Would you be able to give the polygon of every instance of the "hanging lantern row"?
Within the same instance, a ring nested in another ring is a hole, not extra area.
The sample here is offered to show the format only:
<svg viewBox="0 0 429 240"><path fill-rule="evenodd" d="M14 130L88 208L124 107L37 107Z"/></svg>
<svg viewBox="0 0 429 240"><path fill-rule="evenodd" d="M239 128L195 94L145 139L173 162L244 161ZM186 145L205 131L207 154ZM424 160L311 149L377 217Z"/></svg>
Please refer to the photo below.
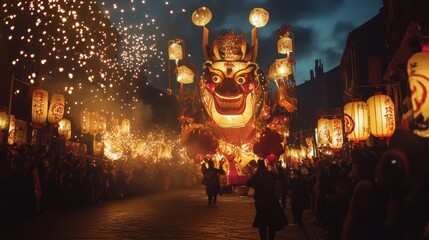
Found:
<svg viewBox="0 0 429 240"><path fill-rule="evenodd" d="M335 118L333 119L321 118L318 120L317 131L318 143L320 147L323 147L328 146L332 149L335 150L339 150L342 148L343 144L343 136L342 123L341 119Z"/></svg>
<svg viewBox="0 0 429 240"><path fill-rule="evenodd" d="M34 90L32 94L32 120L34 128L41 128L46 121L52 124L56 127L58 123L63 117L64 113L65 99L64 95L57 93L52 94L50 101L49 100L47 91L43 89L39 88Z"/></svg>
<svg viewBox="0 0 429 240"><path fill-rule="evenodd" d="M425 45L422 45L422 52L418 52L411 56L407 63L407 72L409 80L409 84L411 92L411 98L413 113L413 118L414 126L413 133L421 137L429 138L429 130L428 126L429 118L429 100L428 96L429 86L429 46Z"/></svg>
<svg viewBox="0 0 429 240"><path fill-rule="evenodd" d="M363 141L369 138L371 134L376 137L391 137L396 127L395 119L394 104L390 97L381 93L377 93L365 102L357 100L347 103L344 107L344 126L346 137L353 141Z"/></svg>

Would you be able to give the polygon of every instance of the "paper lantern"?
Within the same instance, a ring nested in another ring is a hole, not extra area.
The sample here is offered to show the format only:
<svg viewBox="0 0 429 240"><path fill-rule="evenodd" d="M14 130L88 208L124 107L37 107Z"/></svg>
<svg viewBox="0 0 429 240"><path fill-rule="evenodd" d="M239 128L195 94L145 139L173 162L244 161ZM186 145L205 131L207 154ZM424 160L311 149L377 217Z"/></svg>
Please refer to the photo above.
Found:
<svg viewBox="0 0 429 240"><path fill-rule="evenodd" d="M204 26L209 23L212 18L212 14L210 10L206 7L200 7L200 8L194 11L192 15L192 22L197 26Z"/></svg>
<svg viewBox="0 0 429 240"><path fill-rule="evenodd" d="M82 134L86 134L89 133L90 129L90 123L91 113L88 111L85 110L80 112L80 122L81 132Z"/></svg>
<svg viewBox="0 0 429 240"><path fill-rule="evenodd" d="M312 158L314 157L314 151L313 138L311 137L307 137L306 139L305 137L306 151L306 157L311 159Z"/></svg>
<svg viewBox="0 0 429 240"><path fill-rule="evenodd" d="M195 74L194 73L191 69L184 65L181 65L177 70L177 81L184 84L190 84L194 82L194 78Z"/></svg>
<svg viewBox="0 0 429 240"><path fill-rule="evenodd" d="M408 75L411 94L413 113L413 117L414 125L413 132L417 135L425 138L429 137L429 129L428 125L429 119L429 100L428 96L429 86L429 52L420 52L412 55L407 64L407 71Z"/></svg>
<svg viewBox="0 0 429 240"><path fill-rule="evenodd" d="M9 116L4 112L0 112L0 131L3 130L4 130L8 127L9 123Z"/></svg>
<svg viewBox="0 0 429 240"><path fill-rule="evenodd" d="M396 127L395 118L394 104L390 97L386 95L380 93L376 93L375 95L367 99L370 123L370 130L372 135L376 137L391 137L394 132Z"/></svg>
<svg viewBox="0 0 429 240"><path fill-rule="evenodd" d="M275 80L281 77L279 76L278 75L277 65L275 61L274 63L271 64L268 68L267 76L269 80Z"/></svg>
<svg viewBox="0 0 429 240"><path fill-rule="evenodd" d="M7 141L9 145L11 145L15 143L16 129L16 120L14 115L10 115L9 124L8 137Z"/></svg>
<svg viewBox="0 0 429 240"><path fill-rule="evenodd" d="M361 141L365 140L370 137L369 117L368 106L366 102L356 100L346 104L344 107L344 123L345 133L347 138L353 141Z"/></svg>
<svg viewBox="0 0 429 240"><path fill-rule="evenodd" d="M48 114L48 122L52 124L56 124L63 118L64 112L65 100L64 95L57 93L53 93L51 96L50 104Z"/></svg>
<svg viewBox="0 0 429 240"><path fill-rule="evenodd" d="M122 134L127 135L130 133L130 120L126 118L124 118L121 123Z"/></svg>
<svg viewBox="0 0 429 240"><path fill-rule="evenodd" d="M329 126L329 119L325 118L320 118L318 121L317 128L318 140L319 146L324 146L328 145L330 141Z"/></svg>
<svg viewBox="0 0 429 240"><path fill-rule="evenodd" d="M287 77L291 74L293 73L293 63L292 59L288 57L289 58L286 58L276 59L275 64L276 62L277 76L280 77Z"/></svg>
<svg viewBox="0 0 429 240"><path fill-rule="evenodd" d="M89 127L90 125L89 133L92 135L96 135L98 133L99 129L99 116L98 112L92 112L90 116L90 122Z"/></svg>
<svg viewBox="0 0 429 240"><path fill-rule="evenodd" d="M102 134L106 132L107 128L107 119L105 115L101 114L99 116L98 133Z"/></svg>
<svg viewBox="0 0 429 240"><path fill-rule="evenodd" d="M288 34L281 36L277 41L277 49L278 53L283 54L289 54L289 53L293 52L293 44L292 40L289 36Z"/></svg>
<svg viewBox="0 0 429 240"><path fill-rule="evenodd" d="M249 22L254 26L258 28L265 26L268 22L269 18L269 14L265 9L261 8L254 8L249 15Z"/></svg>
<svg viewBox="0 0 429 240"><path fill-rule="evenodd" d="M71 122L67 119L64 118L60 120L58 124L58 134L60 139L70 140L69 139L71 138Z"/></svg>
<svg viewBox="0 0 429 240"><path fill-rule="evenodd" d="M174 42L170 44L168 48L169 60L175 60L177 63L177 61L182 59L183 57L183 52L182 47L179 43L175 42Z"/></svg>
<svg viewBox="0 0 429 240"><path fill-rule="evenodd" d="M41 89L37 89L33 91L32 98L32 122L34 123L33 127L38 128L40 128L42 124L46 122L47 118L48 110L48 92L45 90Z"/></svg>
<svg viewBox="0 0 429 240"><path fill-rule="evenodd" d="M342 148L343 142L343 132L342 123L341 119L334 119L336 118L329 120L329 124L330 140L329 146L334 150L338 150Z"/></svg>

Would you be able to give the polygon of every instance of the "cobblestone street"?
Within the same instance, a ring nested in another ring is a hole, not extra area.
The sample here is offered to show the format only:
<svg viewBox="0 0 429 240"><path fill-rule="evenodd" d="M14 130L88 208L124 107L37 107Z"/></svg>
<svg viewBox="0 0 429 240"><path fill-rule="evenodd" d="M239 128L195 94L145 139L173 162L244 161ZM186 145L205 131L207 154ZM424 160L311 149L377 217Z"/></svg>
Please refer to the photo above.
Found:
<svg viewBox="0 0 429 240"><path fill-rule="evenodd" d="M175 190L149 195L135 197L123 200L114 200L80 210L73 210L62 212L47 212L24 221L19 224L7 229L3 239L205 239L238 239L255 240L259 239L257 229L251 227L255 212L253 199L250 192L248 197L241 197L236 194L225 194L218 197L218 206L207 206L207 198L203 188L200 186L193 189ZM308 239L305 228L289 225L283 230L277 233L277 239ZM292 219L289 208L286 212L291 223Z"/></svg>

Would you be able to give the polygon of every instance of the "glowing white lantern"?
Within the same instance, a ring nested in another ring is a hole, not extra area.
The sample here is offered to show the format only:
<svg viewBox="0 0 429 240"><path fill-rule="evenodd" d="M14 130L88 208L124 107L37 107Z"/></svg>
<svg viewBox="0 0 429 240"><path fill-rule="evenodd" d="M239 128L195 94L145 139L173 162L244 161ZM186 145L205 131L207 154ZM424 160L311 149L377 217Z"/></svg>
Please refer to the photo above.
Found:
<svg viewBox="0 0 429 240"><path fill-rule="evenodd" d="M9 126L8 134L8 138L7 141L9 145L10 145L14 144L16 135L16 120L14 115L10 115Z"/></svg>
<svg viewBox="0 0 429 240"><path fill-rule="evenodd" d="M60 139L64 139L67 140L71 138L71 122L67 119L64 118L60 120L58 124L58 134Z"/></svg>
<svg viewBox="0 0 429 240"><path fill-rule="evenodd" d="M291 74L293 73L293 62L291 58L283 58L279 59L276 59L276 63L277 75L279 77L287 77Z"/></svg>
<svg viewBox="0 0 429 240"><path fill-rule="evenodd" d="M7 127L9 123L9 116L4 112L0 112L0 131L3 130L5 130Z"/></svg>
<svg viewBox="0 0 429 240"><path fill-rule="evenodd" d="M56 124L63 118L64 112L65 100L64 95L57 93L53 93L51 96L50 104L48 114L48 122L52 124Z"/></svg>
<svg viewBox="0 0 429 240"><path fill-rule="evenodd" d="M37 128L41 127L43 123L45 123L47 119L48 109L48 92L45 90L41 89L37 89L33 91L32 98L32 117L33 127Z"/></svg>
<svg viewBox="0 0 429 240"><path fill-rule="evenodd" d="M175 42L174 42L170 44L168 48L169 60L175 60L177 63L177 61L182 59L183 57L183 52L182 47L179 43Z"/></svg>
<svg viewBox="0 0 429 240"><path fill-rule="evenodd" d="M369 122L369 115L368 106L366 102L356 100L346 104L344 107L344 125L345 133L347 138L353 141L361 141L365 140L370 137Z"/></svg>
<svg viewBox="0 0 429 240"><path fill-rule="evenodd" d="M130 133L130 120L126 118L125 117L122 121L121 125L122 127L122 134L127 135Z"/></svg>
<svg viewBox="0 0 429 240"><path fill-rule="evenodd" d="M208 7L201 7L200 8L194 11L192 15L192 22L197 26L204 26L209 23L212 18L212 14Z"/></svg>
<svg viewBox="0 0 429 240"><path fill-rule="evenodd" d="M329 127L329 119L324 118L320 118L317 125L318 141L320 146L324 146L328 145L330 140Z"/></svg>
<svg viewBox="0 0 429 240"><path fill-rule="evenodd" d="M91 113L88 111L85 110L80 112L80 119L81 133L84 134L89 133L90 129L90 123Z"/></svg>
<svg viewBox="0 0 429 240"><path fill-rule="evenodd" d="M278 75L277 65L275 61L274 63L273 63L269 66L267 76L269 80L273 80L273 81L281 77L279 76Z"/></svg>
<svg viewBox="0 0 429 240"><path fill-rule="evenodd" d="M343 142L343 134L342 121L339 119L334 119L336 118L329 120L329 124L330 140L329 146L334 150L338 150L342 148Z"/></svg>
<svg viewBox="0 0 429 240"><path fill-rule="evenodd" d="M90 118L90 126L89 133L92 135L94 135L98 133L99 127L99 116L98 112L92 112Z"/></svg>
<svg viewBox="0 0 429 240"><path fill-rule="evenodd" d="M307 137L306 139L305 137L306 151L306 157L311 159L312 158L314 157L314 151L313 138L311 137Z"/></svg>
<svg viewBox="0 0 429 240"><path fill-rule="evenodd" d="M390 97L381 93L377 93L373 96L367 99L370 123L370 130L372 135L376 137L391 137L394 132L396 127L395 118L394 104Z"/></svg>
<svg viewBox="0 0 429 240"><path fill-rule="evenodd" d="M194 82L194 78L195 74L194 73L191 69L184 65L182 65L176 70L178 71L177 76L177 81L184 84L190 84Z"/></svg>
<svg viewBox="0 0 429 240"><path fill-rule="evenodd" d="M286 34L282 36L277 40L277 49L278 53L283 54L288 54L292 52L293 52L293 42L291 38L290 38L288 34Z"/></svg>
<svg viewBox="0 0 429 240"><path fill-rule="evenodd" d="M268 22L269 18L269 14L265 9L261 8L254 8L249 15L249 22L254 26L258 28L265 26Z"/></svg>
<svg viewBox="0 0 429 240"><path fill-rule="evenodd" d="M429 88L429 52L425 51L423 52L419 52L411 56L407 64L407 70L409 81L410 86L413 111L413 115L414 127L413 132L417 135L421 137L429 138L429 129L428 125L429 119L429 100L428 96Z"/></svg>

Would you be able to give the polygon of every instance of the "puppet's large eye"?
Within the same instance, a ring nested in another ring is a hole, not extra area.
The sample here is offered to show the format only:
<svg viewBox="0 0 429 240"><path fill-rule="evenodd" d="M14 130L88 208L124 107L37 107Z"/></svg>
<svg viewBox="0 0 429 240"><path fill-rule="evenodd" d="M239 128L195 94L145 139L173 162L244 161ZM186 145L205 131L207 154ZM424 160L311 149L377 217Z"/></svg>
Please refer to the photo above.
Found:
<svg viewBox="0 0 429 240"><path fill-rule="evenodd" d="M219 83L221 80L222 79L218 76L214 76L213 75L212 80L214 83Z"/></svg>
<svg viewBox="0 0 429 240"><path fill-rule="evenodd" d="M239 84L243 84L247 81L246 80L243 76L239 76L241 77L238 77L236 82Z"/></svg>

